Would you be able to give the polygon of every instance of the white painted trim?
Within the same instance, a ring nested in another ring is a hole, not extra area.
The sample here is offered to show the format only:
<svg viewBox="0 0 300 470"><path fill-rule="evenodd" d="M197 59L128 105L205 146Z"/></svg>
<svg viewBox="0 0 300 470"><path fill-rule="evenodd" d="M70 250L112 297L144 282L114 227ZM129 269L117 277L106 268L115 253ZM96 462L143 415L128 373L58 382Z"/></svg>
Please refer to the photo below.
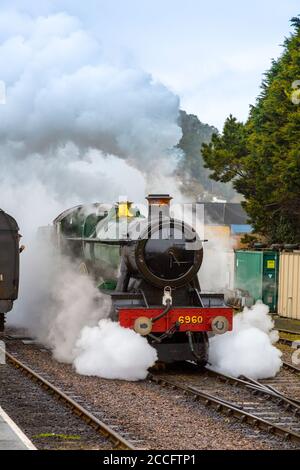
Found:
<svg viewBox="0 0 300 470"><path fill-rule="evenodd" d="M29 450L37 450L35 446L33 444L28 438L15 423L0 406L0 415L8 425L18 437L27 448Z"/></svg>

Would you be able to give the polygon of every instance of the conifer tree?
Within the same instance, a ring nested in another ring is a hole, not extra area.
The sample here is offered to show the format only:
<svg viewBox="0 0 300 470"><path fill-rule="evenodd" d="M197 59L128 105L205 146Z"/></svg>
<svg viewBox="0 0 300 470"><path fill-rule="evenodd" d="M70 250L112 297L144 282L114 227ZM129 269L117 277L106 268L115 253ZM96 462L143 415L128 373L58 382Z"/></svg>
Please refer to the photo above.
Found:
<svg viewBox="0 0 300 470"><path fill-rule="evenodd" d="M206 166L212 170L212 178L222 182L232 181L235 189L245 197L243 204L255 231L266 236L270 242L300 243L300 18L296 17L291 20L293 32L289 38L285 39L283 53L279 59L273 61L270 70L266 72L256 104L250 108L249 118L245 124L237 121L232 115L227 118L221 135L215 134L210 143L203 146L202 152Z"/></svg>

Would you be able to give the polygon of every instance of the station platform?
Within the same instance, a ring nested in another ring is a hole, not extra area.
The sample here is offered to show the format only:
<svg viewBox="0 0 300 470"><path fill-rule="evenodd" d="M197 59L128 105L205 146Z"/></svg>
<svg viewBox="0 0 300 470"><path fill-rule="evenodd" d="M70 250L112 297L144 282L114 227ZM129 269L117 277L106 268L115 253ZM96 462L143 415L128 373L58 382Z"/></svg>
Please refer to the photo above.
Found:
<svg viewBox="0 0 300 470"><path fill-rule="evenodd" d="M14 422L0 406L0 451L5 450L36 450L35 446L32 443Z"/></svg>

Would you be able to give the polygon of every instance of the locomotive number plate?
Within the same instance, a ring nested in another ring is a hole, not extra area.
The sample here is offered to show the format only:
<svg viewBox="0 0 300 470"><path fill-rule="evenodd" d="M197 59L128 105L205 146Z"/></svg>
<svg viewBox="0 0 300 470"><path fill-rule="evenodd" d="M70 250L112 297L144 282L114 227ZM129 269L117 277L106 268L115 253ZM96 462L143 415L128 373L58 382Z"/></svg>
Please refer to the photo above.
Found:
<svg viewBox="0 0 300 470"><path fill-rule="evenodd" d="M186 316L183 315L178 317L178 322L181 324L202 324L203 322L203 317L199 315L195 315L191 316L186 315Z"/></svg>
<svg viewBox="0 0 300 470"><path fill-rule="evenodd" d="M228 329L232 330L232 320L233 312L231 308L225 307L199 308L201 307L173 307L169 312L158 320L152 323L152 333L162 333L167 331L177 325L180 332L192 331L196 332L205 331L212 331L212 323L215 318L220 317L225 317L228 321ZM129 328L134 328L136 320L142 317L146 317L151 320L161 314L163 311L163 307L155 307L151 308L143 307L123 307L119 309L119 321L121 326Z"/></svg>

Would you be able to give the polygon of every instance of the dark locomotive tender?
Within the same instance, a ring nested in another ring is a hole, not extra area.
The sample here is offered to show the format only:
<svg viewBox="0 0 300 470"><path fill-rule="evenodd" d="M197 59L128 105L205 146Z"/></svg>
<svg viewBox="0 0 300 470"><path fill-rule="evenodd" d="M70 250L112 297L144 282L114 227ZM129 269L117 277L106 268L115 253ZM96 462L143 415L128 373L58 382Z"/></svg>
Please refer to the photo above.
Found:
<svg viewBox="0 0 300 470"><path fill-rule="evenodd" d="M55 219L54 224L58 245L63 252L78 260L78 266L82 271L90 273L97 279L104 281L99 287L101 291L112 298L111 319L120 322L121 326L131 328L148 339L149 343L157 349L159 360L166 362L189 360L195 360L201 365L206 364L208 357L208 332L222 334L232 328L232 309L225 306L223 294L202 293L197 274L203 261L203 245L194 229L183 221L172 218L169 211L171 197L167 195L148 195L149 210L147 217L143 217L138 208L133 207L131 202L121 202L110 208L102 204L75 207L66 211Z"/></svg>
<svg viewBox="0 0 300 470"><path fill-rule="evenodd" d="M5 317L5 313L9 312L13 306L13 302L18 298L19 278L19 251L20 253L19 242L20 237L18 224L15 219L2 210L0 208L0 332L4 332Z"/></svg>

